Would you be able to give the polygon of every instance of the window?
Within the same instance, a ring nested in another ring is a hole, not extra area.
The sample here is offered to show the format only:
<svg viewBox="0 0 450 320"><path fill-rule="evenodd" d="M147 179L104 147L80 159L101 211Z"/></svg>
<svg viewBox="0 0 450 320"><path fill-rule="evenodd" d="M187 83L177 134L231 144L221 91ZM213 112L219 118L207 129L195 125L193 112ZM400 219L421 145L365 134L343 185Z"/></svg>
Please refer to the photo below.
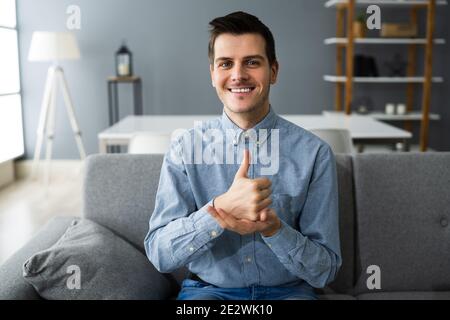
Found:
<svg viewBox="0 0 450 320"><path fill-rule="evenodd" d="M16 22L16 0L0 0L0 163L17 157L23 155L24 151L22 116L22 111L20 85L18 42L18 38Z"/></svg>

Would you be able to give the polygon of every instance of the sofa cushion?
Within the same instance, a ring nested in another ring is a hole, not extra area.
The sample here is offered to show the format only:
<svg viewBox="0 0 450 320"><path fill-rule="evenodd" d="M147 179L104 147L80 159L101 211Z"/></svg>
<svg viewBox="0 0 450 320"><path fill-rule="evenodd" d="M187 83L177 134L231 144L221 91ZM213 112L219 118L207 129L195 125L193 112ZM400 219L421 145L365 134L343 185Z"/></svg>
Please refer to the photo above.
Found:
<svg viewBox="0 0 450 320"><path fill-rule="evenodd" d="M41 298L32 285L25 281L22 275L22 267L25 261L32 255L37 252L45 249L53 245L64 233L70 224L74 219L74 217L55 217L48 222L38 233L19 250L0 266L0 300L37 300Z"/></svg>
<svg viewBox="0 0 450 320"><path fill-rule="evenodd" d="M357 280L356 293L372 293L377 290L384 291L450 291L450 199L449 195L450 185L450 153L430 153L422 154L377 154L357 155L354 160L354 168L357 232ZM367 289L367 280L377 278L374 272L366 269L373 264L380 268L380 281L381 289Z"/></svg>
<svg viewBox="0 0 450 320"><path fill-rule="evenodd" d="M86 219L81 220L74 220L59 240L51 247L35 254L24 263L23 272L25 280L35 287L38 293L45 299L166 299L170 294L171 287L168 280L154 268L144 255L128 243L104 227Z"/></svg>

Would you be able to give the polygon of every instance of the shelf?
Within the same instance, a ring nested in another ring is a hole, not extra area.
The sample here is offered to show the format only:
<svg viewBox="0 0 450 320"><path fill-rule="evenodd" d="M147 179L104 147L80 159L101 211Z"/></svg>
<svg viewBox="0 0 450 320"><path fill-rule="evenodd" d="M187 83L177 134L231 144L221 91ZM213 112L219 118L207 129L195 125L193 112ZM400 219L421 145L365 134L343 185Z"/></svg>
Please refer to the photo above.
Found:
<svg viewBox="0 0 450 320"><path fill-rule="evenodd" d="M428 39L422 38L355 38L354 41L355 44L417 44L426 45ZM328 38L324 40L325 45L338 44L347 44L347 38L339 38L333 37L335 38ZM445 39L437 38L433 40L435 44L444 44L446 43Z"/></svg>
<svg viewBox="0 0 450 320"><path fill-rule="evenodd" d="M427 0L356 0L354 4L363 6L372 5L378 5L395 6L399 7L406 6L421 5L425 5L429 4ZM347 0L330 0L325 3L326 8L349 3ZM437 0L435 5L447 5L447 0Z"/></svg>
<svg viewBox="0 0 450 320"><path fill-rule="evenodd" d="M421 121L422 119L422 113L418 112L411 112L407 114L403 115L391 115L380 112L373 112L368 114L368 115L377 120L392 121L402 121L406 120L415 121ZM441 118L439 114L430 113L429 116L429 120L439 121Z"/></svg>
<svg viewBox="0 0 450 320"><path fill-rule="evenodd" d="M372 112L365 114L360 114L355 111L351 114L353 115L368 116L376 120L387 121L403 121L407 120L414 121L420 121L422 118L422 113L416 111L408 113L404 115L395 115L397 114L389 115L382 112ZM326 116L331 116L342 115L345 113L342 111L335 111L325 110L321 113ZM435 114L429 113L429 119L436 121L441 119L440 114Z"/></svg>
<svg viewBox="0 0 450 320"><path fill-rule="evenodd" d="M354 77L353 80L354 83L424 83L426 78L422 77ZM342 83L347 81L347 77L345 76L324 75L324 79L325 81L337 83L342 82ZM438 83L444 82L442 77L433 77L431 82Z"/></svg>
<svg viewBox="0 0 450 320"><path fill-rule="evenodd" d="M140 81L140 77L136 76L123 76L119 77L115 76L110 76L112 77L108 77L108 81L115 82L135 82Z"/></svg>

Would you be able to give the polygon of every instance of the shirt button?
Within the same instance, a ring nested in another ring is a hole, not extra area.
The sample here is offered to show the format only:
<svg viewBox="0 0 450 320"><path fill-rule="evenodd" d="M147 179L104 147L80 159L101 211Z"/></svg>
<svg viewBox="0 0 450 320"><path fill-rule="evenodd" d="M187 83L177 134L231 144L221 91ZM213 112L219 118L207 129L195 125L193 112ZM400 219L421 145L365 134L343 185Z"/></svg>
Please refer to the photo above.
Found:
<svg viewBox="0 0 450 320"><path fill-rule="evenodd" d="M217 235L217 233L214 229L211 233L212 238L213 237L216 237Z"/></svg>
<svg viewBox="0 0 450 320"><path fill-rule="evenodd" d="M189 249L191 252L195 250L193 249L195 248L191 247Z"/></svg>
<svg viewBox="0 0 450 320"><path fill-rule="evenodd" d="M446 218L442 218L440 222L442 227L446 227L448 224L448 220Z"/></svg>
<svg viewBox="0 0 450 320"><path fill-rule="evenodd" d="M246 261L250 263L252 261L250 257L248 257L247 256Z"/></svg>
<svg viewBox="0 0 450 320"><path fill-rule="evenodd" d="M270 244L267 245L271 248L272 248L272 245Z"/></svg>

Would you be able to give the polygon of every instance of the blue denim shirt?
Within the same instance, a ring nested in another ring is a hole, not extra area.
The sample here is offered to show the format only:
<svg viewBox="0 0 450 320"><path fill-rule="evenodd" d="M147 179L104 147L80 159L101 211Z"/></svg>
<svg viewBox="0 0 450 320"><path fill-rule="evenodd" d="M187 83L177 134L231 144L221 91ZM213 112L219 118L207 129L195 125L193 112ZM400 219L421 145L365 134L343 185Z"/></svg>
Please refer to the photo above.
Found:
<svg viewBox="0 0 450 320"><path fill-rule="evenodd" d="M244 131L231 121L224 111L220 118L198 124L172 140L170 150L165 156L162 167L154 211L149 221L149 231L145 239L145 247L148 258L160 272L171 272L186 265L189 270L208 283L225 288L237 288L255 286L285 286L305 284L318 288L323 287L334 279L341 264L338 218L338 201L336 167L334 156L329 146L317 137L304 129L278 116L271 107L268 115L251 130ZM237 233L223 229L206 210L215 197L226 192L229 188L240 165L244 148L249 148L251 152L251 163L248 173L249 178L265 176L272 181L272 206L282 223L281 229L269 238L257 233L242 236ZM256 139L249 139L249 132L258 132ZM258 153L267 155L258 162ZM274 157L268 161L268 154Z"/></svg>

